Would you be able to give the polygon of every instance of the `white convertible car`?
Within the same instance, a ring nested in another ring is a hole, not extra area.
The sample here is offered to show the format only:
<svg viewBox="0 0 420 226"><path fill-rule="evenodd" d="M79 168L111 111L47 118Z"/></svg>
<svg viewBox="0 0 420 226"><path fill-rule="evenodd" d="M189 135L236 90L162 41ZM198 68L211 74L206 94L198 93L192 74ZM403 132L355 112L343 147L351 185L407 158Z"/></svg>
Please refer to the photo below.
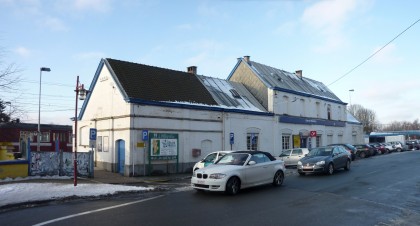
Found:
<svg viewBox="0 0 420 226"><path fill-rule="evenodd" d="M284 180L285 170L284 162L273 157L270 153L258 151L234 151L236 152L229 153L220 158L216 163L204 168L195 171L191 179L191 186L198 191L221 191L231 195L238 193L240 189L259 185L272 183L274 186L278 186L282 184Z"/></svg>

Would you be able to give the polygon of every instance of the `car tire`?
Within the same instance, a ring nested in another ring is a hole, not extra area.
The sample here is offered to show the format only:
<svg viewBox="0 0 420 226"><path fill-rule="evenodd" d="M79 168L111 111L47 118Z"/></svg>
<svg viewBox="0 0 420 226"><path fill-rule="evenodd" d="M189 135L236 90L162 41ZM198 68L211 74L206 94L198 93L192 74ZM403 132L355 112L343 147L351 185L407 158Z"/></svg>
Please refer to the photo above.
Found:
<svg viewBox="0 0 420 226"><path fill-rule="evenodd" d="M348 171L350 170L350 164L351 166L350 160L347 160L346 164L344 168L347 172Z"/></svg>
<svg viewBox="0 0 420 226"><path fill-rule="evenodd" d="M307 174L303 172L298 172L300 176L305 176Z"/></svg>
<svg viewBox="0 0 420 226"><path fill-rule="evenodd" d="M366 153L364 152L360 152L359 154L359 158L365 158L366 157Z"/></svg>
<svg viewBox="0 0 420 226"><path fill-rule="evenodd" d="M238 177L232 177L227 181L226 186L225 193L229 195L235 195L239 192L240 188L240 181Z"/></svg>
<svg viewBox="0 0 420 226"><path fill-rule="evenodd" d="M334 165L331 163L330 162L327 169L327 173L328 175L332 175L334 172Z"/></svg>
<svg viewBox="0 0 420 226"><path fill-rule="evenodd" d="M396 150L397 152L401 152L403 150L401 148L397 148Z"/></svg>
<svg viewBox="0 0 420 226"><path fill-rule="evenodd" d="M273 183L271 183L275 186L279 186L282 185L282 184L284 180L284 173L280 170L278 170L275 174L273 179Z"/></svg>

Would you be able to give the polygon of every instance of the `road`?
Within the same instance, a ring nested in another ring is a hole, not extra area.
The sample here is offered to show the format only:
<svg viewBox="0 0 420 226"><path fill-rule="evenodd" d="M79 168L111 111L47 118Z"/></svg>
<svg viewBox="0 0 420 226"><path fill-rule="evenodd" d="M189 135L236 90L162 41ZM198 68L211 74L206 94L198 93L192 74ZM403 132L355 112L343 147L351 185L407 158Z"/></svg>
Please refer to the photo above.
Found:
<svg viewBox="0 0 420 226"><path fill-rule="evenodd" d="M287 177L282 187L274 187L270 185L243 190L237 196L228 196L217 193L200 193L187 188L179 192L156 192L128 195L102 200L59 203L7 212L0 214L0 221L2 225L109 225L257 225L300 225L321 226L338 225L344 226L365 225L377 225L382 226L395 225L420 225L420 150L409 152L395 153L354 161L350 171L339 170L333 176L317 175L299 176L295 174Z"/></svg>

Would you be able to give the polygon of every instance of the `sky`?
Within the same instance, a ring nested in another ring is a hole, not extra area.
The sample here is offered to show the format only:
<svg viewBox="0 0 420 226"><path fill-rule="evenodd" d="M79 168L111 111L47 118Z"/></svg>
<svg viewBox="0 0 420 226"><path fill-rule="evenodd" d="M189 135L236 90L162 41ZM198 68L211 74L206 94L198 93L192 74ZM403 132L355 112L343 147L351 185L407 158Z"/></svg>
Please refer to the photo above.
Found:
<svg viewBox="0 0 420 226"><path fill-rule="evenodd" d="M22 122L38 123L39 89L41 83L41 123L72 125L70 118L75 116L75 91L77 75L84 86L89 88L101 58L110 58L177 70L186 71L188 66L197 66L198 74L217 78L226 79L240 57L249 56L253 61L291 72L302 70L303 76L322 82L344 102L351 104L359 104L375 112L379 123L388 124L394 121L413 121L420 118L417 111L420 94L420 53L420 21L420 1L414 0L399 1L387 0L208 0L147 1L143 0L0 0L0 69L6 65L15 64L20 70L21 82L14 89L0 92L0 99L12 104L7 106L6 111L13 112L17 111L26 113L19 116ZM52 71L40 73L40 67L49 67Z"/></svg>

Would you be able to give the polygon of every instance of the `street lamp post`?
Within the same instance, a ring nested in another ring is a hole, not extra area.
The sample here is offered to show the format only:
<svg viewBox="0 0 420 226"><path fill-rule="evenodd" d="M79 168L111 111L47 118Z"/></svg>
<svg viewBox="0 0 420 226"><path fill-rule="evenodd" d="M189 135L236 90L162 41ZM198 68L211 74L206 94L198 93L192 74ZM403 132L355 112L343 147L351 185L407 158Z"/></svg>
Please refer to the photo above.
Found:
<svg viewBox="0 0 420 226"><path fill-rule="evenodd" d="M354 92L354 89L350 89L349 92L349 102L351 106L351 92Z"/></svg>
<svg viewBox="0 0 420 226"><path fill-rule="evenodd" d="M79 83L79 76L77 76L76 88L75 90L76 94L75 109L75 115L74 119L75 123L74 132L74 186L77 186L77 133L78 129L77 126L78 118L77 114L78 108L78 96L80 100L84 100L86 96L87 92L87 91L84 87L84 85Z"/></svg>
<svg viewBox="0 0 420 226"><path fill-rule="evenodd" d="M42 73L43 71L48 72L52 71L51 70L50 68L45 67L41 67L40 70L40 74L39 91L39 103L38 120L38 125L37 142L37 150L39 153L40 149L40 139L41 135L40 124L40 118L41 100L41 85Z"/></svg>

